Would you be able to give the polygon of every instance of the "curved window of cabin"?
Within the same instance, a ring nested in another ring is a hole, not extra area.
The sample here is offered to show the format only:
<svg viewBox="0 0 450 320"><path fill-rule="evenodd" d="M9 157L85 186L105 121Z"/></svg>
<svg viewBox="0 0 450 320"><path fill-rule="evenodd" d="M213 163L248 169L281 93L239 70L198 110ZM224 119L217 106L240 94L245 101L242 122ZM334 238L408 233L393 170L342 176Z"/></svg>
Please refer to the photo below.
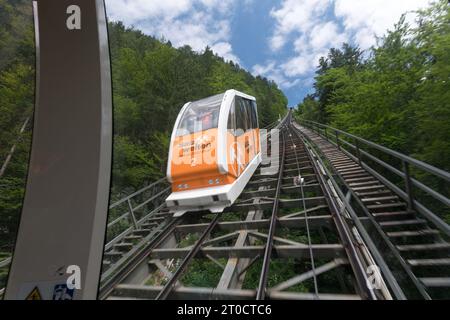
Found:
<svg viewBox="0 0 450 320"><path fill-rule="evenodd" d="M244 99L240 97L236 97L236 104L235 102L236 108L236 135L239 136L245 133L248 128L249 130L248 121L248 117Z"/></svg>
<svg viewBox="0 0 450 320"><path fill-rule="evenodd" d="M252 100L245 99L245 103L246 109L248 116L248 124L249 128L253 129L257 128L257 120L255 111L257 110L255 108Z"/></svg>
<svg viewBox="0 0 450 320"><path fill-rule="evenodd" d="M256 105L254 101L250 101L250 99L248 102L249 110L251 117L251 124L253 129L259 128L258 127L257 117L256 110Z"/></svg>
<svg viewBox="0 0 450 320"><path fill-rule="evenodd" d="M177 130L177 136L182 136L195 133L212 129L218 127L218 124L220 112L220 108L223 100L224 94L221 94L205 99L194 102L190 104L184 112Z"/></svg>
<svg viewBox="0 0 450 320"><path fill-rule="evenodd" d="M250 106L249 101L248 99L244 99L244 103L247 116L247 129L252 129L252 119Z"/></svg>
<svg viewBox="0 0 450 320"><path fill-rule="evenodd" d="M253 128L257 129L258 127L259 129L259 125L257 113L257 106L255 101L251 101L252 116L253 120Z"/></svg>
<svg viewBox="0 0 450 320"><path fill-rule="evenodd" d="M227 127L228 131L235 135L236 126L235 111L235 101L232 102L234 103L232 103L228 117L227 123Z"/></svg>

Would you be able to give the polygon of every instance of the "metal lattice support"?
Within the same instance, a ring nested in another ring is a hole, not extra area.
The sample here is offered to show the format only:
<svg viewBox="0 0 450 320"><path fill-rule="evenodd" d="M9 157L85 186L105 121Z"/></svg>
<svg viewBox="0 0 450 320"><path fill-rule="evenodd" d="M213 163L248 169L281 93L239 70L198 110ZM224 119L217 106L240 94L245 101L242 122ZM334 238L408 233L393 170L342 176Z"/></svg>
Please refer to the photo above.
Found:
<svg viewBox="0 0 450 320"><path fill-rule="evenodd" d="M111 299L124 298L214 299L218 298L249 299L375 299L381 295L372 295L366 285L365 271L361 265L355 264L361 254L357 248L351 246L356 241L349 232L343 240L343 230L347 228L344 220L336 218L335 200L331 198L310 154L301 138L295 134L287 117L280 126L282 133L282 148L278 162L280 170L272 175L263 175L261 169L255 174L237 202L220 215L213 215L209 213L189 213L174 222L174 226L165 232L164 239L152 247L133 270L129 270L109 291ZM209 279L208 287L192 284L191 274L199 274L207 278L213 273L218 273L216 279ZM354 250L348 250L349 245Z"/></svg>
<svg viewBox="0 0 450 320"><path fill-rule="evenodd" d="M444 298L450 296L450 263L449 226L436 214L419 202L416 193L427 192L431 197L445 205L450 203L449 199L414 179L411 167L419 167L449 182L450 174L336 129L313 123L295 124L289 115L274 128L280 130L281 149L274 163L263 162L252 178L236 203L222 214L217 215L206 212L189 213L180 218L173 218L165 207L165 200L171 189L166 179L162 179L110 205L110 219L104 256L100 298L119 299L338 299L373 299ZM397 169L368 152L367 145L400 159L401 169ZM403 179L403 183L395 184L384 174L374 168L373 164L379 165ZM380 270L377 286L369 285L370 270L374 266ZM8 267L9 261L0 261L0 267ZM278 170L266 170L270 165L275 166ZM270 134L267 140L270 146Z"/></svg>

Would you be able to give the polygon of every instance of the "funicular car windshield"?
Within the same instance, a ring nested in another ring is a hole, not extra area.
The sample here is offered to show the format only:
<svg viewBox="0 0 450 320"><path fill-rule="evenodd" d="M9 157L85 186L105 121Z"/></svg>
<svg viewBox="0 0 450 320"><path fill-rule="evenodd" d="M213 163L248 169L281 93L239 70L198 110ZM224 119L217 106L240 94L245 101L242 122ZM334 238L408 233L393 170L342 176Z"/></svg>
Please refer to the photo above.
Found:
<svg viewBox="0 0 450 320"><path fill-rule="evenodd" d="M177 129L177 136L182 136L199 132L204 131L218 127L218 124L220 112L220 107L223 100L224 94L218 95L201 100L191 103L184 112L181 120L179 125Z"/></svg>

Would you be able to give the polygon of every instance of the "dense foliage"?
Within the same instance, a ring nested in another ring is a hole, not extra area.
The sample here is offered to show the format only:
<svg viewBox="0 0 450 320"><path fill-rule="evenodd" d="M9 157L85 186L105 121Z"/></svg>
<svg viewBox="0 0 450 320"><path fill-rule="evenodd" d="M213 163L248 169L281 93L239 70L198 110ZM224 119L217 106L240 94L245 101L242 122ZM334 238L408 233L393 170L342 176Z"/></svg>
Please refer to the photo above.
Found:
<svg viewBox="0 0 450 320"><path fill-rule="evenodd" d="M4 163L13 146L16 146L12 159L0 180L0 256L2 250L8 248L14 238L22 203L27 171L31 133L28 126L24 133L19 135L21 128L27 119L31 119L34 106L34 33L32 23L30 1L0 0L0 131L0 167Z"/></svg>
<svg viewBox="0 0 450 320"><path fill-rule="evenodd" d="M232 88L254 95L258 101L260 121L262 125L271 123L286 112L287 99L274 83L262 78L253 76L232 62L226 62L207 48L201 53L194 52L187 46L177 49L171 46L170 42L159 40L127 27L119 22L109 23L109 30L113 79L114 125L113 200L138 189L164 175L170 134L177 114L185 102L210 96ZM0 0L0 166L4 162L12 147L16 147L5 173L0 178L0 247L8 246L13 242L21 209L28 163L34 101L34 78L35 56L31 2L26 0ZM18 134L27 118L29 123L24 133Z"/></svg>
<svg viewBox="0 0 450 320"><path fill-rule="evenodd" d="M442 0L432 4L428 9L417 12L417 25L411 26L403 17L395 27L379 40L379 45L365 53L346 44L340 49L331 49L327 57L321 59L316 73L314 94L307 96L298 108L299 117L331 125L417 158L450 172L450 7L447 1Z"/></svg>

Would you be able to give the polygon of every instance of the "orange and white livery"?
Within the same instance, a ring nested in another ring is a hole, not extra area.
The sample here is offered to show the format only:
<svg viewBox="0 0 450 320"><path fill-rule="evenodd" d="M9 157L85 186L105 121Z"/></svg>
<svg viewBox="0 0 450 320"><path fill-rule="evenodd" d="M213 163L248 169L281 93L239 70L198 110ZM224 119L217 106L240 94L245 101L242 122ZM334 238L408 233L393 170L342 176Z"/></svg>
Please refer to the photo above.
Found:
<svg viewBox="0 0 450 320"><path fill-rule="evenodd" d="M229 90L223 94L218 95L194 102L190 102L184 105L177 118L171 138L167 172L167 178L172 184L172 193L166 200L166 204L177 217L188 211L208 210L214 213L222 212L225 208L232 205L241 193L261 162L261 144L257 113L256 98L234 90Z"/></svg>

